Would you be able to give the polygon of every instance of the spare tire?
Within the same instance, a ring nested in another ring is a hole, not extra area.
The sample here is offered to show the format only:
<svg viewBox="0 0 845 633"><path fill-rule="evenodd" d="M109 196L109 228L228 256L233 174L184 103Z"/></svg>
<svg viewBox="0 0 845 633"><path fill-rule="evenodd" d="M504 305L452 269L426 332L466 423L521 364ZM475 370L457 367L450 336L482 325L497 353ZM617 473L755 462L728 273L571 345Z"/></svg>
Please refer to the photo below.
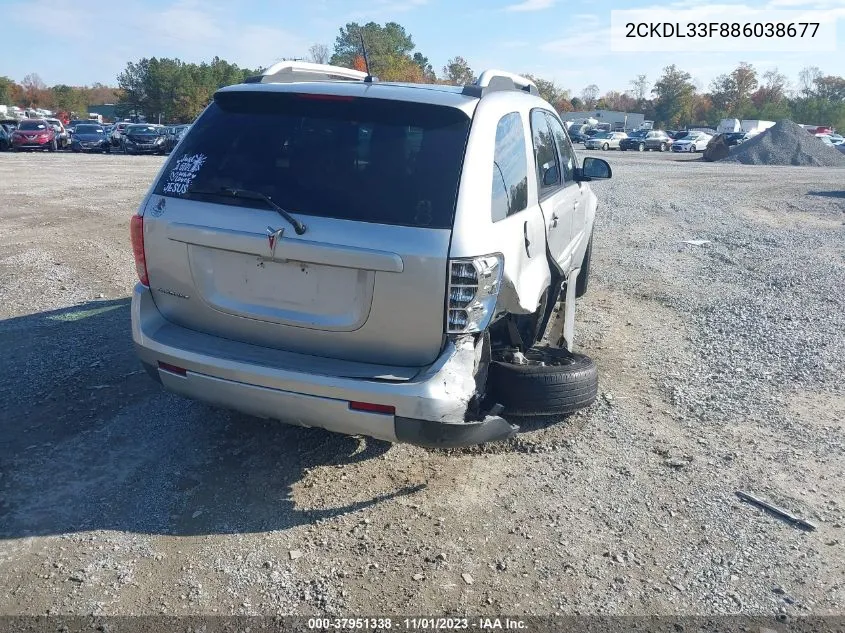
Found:
<svg viewBox="0 0 845 633"><path fill-rule="evenodd" d="M596 399L598 388L598 374L596 366L589 357L563 349L544 346L538 346L525 352L526 365L503 361L490 362L488 377L487 391L490 398L504 407L503 415L529 416L538 415L567 415L591 405Z"/></svg>

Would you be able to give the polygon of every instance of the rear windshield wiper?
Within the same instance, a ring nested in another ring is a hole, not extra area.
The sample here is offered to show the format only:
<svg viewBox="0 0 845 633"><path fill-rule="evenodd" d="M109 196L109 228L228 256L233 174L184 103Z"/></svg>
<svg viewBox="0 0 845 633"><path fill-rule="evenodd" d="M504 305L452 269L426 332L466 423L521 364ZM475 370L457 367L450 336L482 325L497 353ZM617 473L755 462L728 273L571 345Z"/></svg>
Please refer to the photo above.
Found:
<svg viewBox="0 0 845 633"><path fill-rule="evenodd" d="M278 205L268 196L260 192L252 190L222 187L216 190L191 189L186 193L190 194L227 196L235 198L240 197L247 199L260 200L266 203L283 217L287 221L293 226L297 235L301 235L305 233L307 229L306 225L289 213L289 212Z"/></svg>

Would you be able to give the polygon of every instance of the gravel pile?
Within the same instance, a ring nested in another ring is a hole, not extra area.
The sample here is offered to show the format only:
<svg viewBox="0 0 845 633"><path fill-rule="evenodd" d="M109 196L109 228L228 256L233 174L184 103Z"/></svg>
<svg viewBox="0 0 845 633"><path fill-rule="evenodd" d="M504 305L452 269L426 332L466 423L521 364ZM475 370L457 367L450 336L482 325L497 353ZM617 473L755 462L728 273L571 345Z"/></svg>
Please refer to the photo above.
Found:
<svg viewBox="0 0 845 633"><path fill-rule="evenodd" d="M820 140L790 120L784 119L768 130L741 144L734 147L730 155L721 161L726 162L738 162L743 164L760 165L824 166L828 167L845 166L845 155L826 145Z"/></svg>

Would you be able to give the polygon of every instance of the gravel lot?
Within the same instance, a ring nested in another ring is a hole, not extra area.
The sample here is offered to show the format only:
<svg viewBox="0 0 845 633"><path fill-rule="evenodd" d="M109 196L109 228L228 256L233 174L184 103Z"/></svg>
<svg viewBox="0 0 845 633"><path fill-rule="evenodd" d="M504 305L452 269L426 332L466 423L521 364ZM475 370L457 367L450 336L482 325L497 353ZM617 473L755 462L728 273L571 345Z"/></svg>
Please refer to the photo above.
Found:
<svg viewBox="0 0 845 633"><path fill-rule="evenodd" d="M600 399L591 409L554 424L534 424L510 442L448 453L368 441L248 418L168 395L139 371L130 343L128 297L135 278L128 240L128 219L163 160L155 157L0 154L0 552L0 614L434 614L842 614L845 601L845 359L845 169L704 164L698 157L612 152L613 180L595 185L600 200L591 288L578 310L577 347L594 358L601 371ZM756 494L819 525L815 532L804 531L736 498L738 488ZM711 240L700 247L682 243L689 239Z"/></svg>

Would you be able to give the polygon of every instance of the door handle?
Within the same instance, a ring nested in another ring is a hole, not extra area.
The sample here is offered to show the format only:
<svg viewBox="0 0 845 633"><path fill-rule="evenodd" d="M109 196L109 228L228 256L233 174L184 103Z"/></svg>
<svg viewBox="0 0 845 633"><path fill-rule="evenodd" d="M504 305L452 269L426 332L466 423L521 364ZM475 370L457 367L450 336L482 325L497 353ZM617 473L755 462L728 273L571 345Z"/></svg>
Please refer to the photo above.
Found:
<svg viewBox="0 0 845 633"><path fill-rule="evenodd" d="M528 236L528 222L524 222L524 240L526 253L530 258L530 252L529 248L531 243Z"/></svg>
<svg viewBox="0 0 845 633"><path fill-rule="evenodd" d="M559 218L556 214L556 213L553 212L551 220L552 220L552 226L553 228L557 226Z"/></svg>

